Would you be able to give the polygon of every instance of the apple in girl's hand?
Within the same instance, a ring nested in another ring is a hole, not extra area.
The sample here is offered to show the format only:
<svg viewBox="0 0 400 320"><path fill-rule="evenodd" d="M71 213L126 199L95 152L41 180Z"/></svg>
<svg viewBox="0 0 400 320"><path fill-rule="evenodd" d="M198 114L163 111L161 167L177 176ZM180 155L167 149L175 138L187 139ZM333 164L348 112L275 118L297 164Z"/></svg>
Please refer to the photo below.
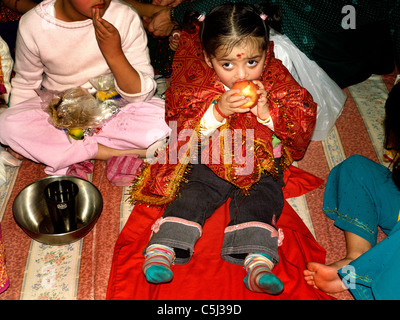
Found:
<svg viewBox="0 0 400 320"><path fill-rule="evenodd" d="M248 101L248 102L242 105L241 108L252 108L257 102L259 98L259 94L257 94L258 86L249 80L242 80L240 81L235 82L231 89L237 89L241 90L239 94L245 96L245 97Z"/></svg>

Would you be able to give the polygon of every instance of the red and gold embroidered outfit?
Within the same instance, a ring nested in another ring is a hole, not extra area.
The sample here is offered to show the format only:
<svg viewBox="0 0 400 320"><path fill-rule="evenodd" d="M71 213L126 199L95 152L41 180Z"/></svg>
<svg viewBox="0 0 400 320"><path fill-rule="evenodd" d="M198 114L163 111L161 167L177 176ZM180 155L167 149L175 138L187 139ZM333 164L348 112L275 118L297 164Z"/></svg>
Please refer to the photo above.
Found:
<svg viewBox="0 0 400 320"><path fill-rule="evenodd" d="M268 104L274 127L274 132L264 125L258 122L256 116L249 112L244 114L232 114L218 130L230 129L225 131L232 134L232 141L236 141L233 134L239 130L242 136L241 156L252 157L253 165L251 172L244 174L242 170L245 164L235 163L234 154L229 152L230 148L224 145L224 137L220 137L218 160L212 151L211 140L208 148L203 148L201 157L203 165L208 158L207 166L218 176L247 192L259 180L261 173L277 175L273 154L272 137L274 133L281 141L283 146L282 151L281 164L283 171L295 160L302 158L310 141L315 126L317 105L313 101L312 96L296 82L280 61L274 57L273 42L270 42L261 79L267 92ZM188 170L187 160L192 156L191 152L197 149L200 139L200 121L209 107L225 90L214 70L205 63L198 34L182 32L179 46L174 58L171 84L166 93L166 120L169 125L176 122L178 139L173 139L165 149L159 150L157 159L164 159L146 165L131 189L131 201L153 205L165 205L172 201L177 195ZM246 129L253 129L254 141L252 151L246 141ZM191 133L190 138L184 139L186 133ZM232 158L228 161L223 162L227 155ZM178 136L183 133L183 137Z"/></svg>

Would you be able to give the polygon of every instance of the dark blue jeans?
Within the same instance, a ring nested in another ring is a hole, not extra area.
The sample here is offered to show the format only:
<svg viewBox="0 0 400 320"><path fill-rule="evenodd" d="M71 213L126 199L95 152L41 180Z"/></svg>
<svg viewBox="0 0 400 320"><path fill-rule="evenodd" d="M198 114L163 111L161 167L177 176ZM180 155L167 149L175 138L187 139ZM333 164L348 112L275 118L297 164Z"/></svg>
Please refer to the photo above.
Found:
<svg viewBox="0 0 400 320"><path fill-rule="evenodd" d="M262 174L259 182L255 184L247 196L240 189L225 180L218 177L213 171L203 164L195 164L188 179L188 183L182 187L181 194L165 210L162 222L153 234L148 245L157 244L165 245L175 249L177 264L187 263L190 259L196 242L201 235L204 223L214 212L231 197L231 201L229 207L231 220L226 228L221 256L224 260L236 264L242 264L247 253L261 252L268 254L276 264L279 260L278 253L278 232L276 228L276 223L282 211L284 201L282 188L283 184L282 177L276 180L270 175Z"/></svg>

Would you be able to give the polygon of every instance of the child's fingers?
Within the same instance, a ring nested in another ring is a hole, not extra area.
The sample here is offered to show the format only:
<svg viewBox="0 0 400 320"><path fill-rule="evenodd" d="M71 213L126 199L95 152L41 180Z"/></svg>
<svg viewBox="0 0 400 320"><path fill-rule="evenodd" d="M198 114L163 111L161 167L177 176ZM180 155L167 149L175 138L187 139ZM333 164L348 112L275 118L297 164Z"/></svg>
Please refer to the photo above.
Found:
<svg viewBox="0 0 400 320"><path fill-rule="evenodd" d="M95 25L95 32L97 37L102 39L106 39L107 38L112 37L118 34L118 30L111 24L107 21L103 19L99 19Z"/></svg>
<svg viewBox="0 0 400 320"><path fill-rule="evenodd" d="M172 51L176 51L179 43L179 40L174 39L170 37L169 40L169 46Z"/></svg>
<svg viewBox="0 0 400 320"><path fill-rule="evenodd" d="M233 111L236 112L240 112L240 113L249 111L251 109L247 108L243 108L242 106L248 102L243 96L233 96L232 99L230 99L228 103L228 107Z"/></svg>
<svg viewBox="0 0 400 320"><path fill-rule="evenodd" d="M256 84L259 89L264 90L264 86L262 82L259 80L253 80L253 83Z"/></svg>
<svg viewBox="0 0 400 320"><path fill-rule="evenodd" d="M93 8L92 11L92 19L94 23L100 18L99 14L99 10L97 8Z"/></svg>
<svg viewBox="0 0 400 320"><path fill-rule="evenodd" d="M266 96L266 91L262 82L258 80L253 80L253 84L254 83L256 84L258 88L257 93L258 95L259 93L260 97Z"/></svg>
<svg viewBox="0 0 400 320"><path fill-rule="evenodd" d="M95 29L100 31L101 32L106 32L107 30L106 25L104 23L105 20L104 20L100 18L96 19L94 19L93 22Z"/></svg>
<svg viewBox="0 0 400 320"><path fill-rule="evenodd" d="M261 91L257 92L259 95L258 103L262 102L263 103L265 104L267 101L267 94L265 90L259 90Z"/></svg>
<svg viewBox="0 0 400 320"><path fill-rule="evenodd" d="M95 30L98 30L99 29L101 25L100 24L100 19L98 11L98 9L93 9L92 13L92 18L93 24L95 28Z"/></svg>
<svg viewBox="0 0 400 320"><path fill-rule="evenodd" d="M95 8L92 11L92 18L94 26L100 31L102 32L109 31L109 32L113 31L115 27L110 23L108 21L101 18L99 13L99 9Z"/></svg>
<svg viewBox="0 0 400 320"><path fill-rule="evenodd" d="M108 22L108 21L101 18L100 19L99 17L98 22L100 26L100 28L104 28L104 30L110 31L110 32L114 30L115 28L112 24Z"/></svg>
<svg viewBox="0 0 400 320"><path fill-rule="evenodd" d="M244 97L241 95L239 95L240 91L240 89L231 89L227 91L223 94L228 98L226 99L229 99L233 97Z"/></svg>
<svg viewBox="0 0 400 320"><path fill-rule="evenodd" d="M143 15L142 20L143 24L146 29L147 29L148 25L151 23L152 19L152 18L144 16Z"/></svg>

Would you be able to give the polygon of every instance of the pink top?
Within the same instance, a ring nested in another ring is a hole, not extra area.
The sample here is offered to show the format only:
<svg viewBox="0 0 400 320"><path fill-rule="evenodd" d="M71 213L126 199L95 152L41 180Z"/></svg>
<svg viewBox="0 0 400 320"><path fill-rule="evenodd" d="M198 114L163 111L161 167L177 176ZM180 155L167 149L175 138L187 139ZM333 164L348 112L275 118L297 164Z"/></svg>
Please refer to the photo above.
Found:
<svg viewBox="0 0 400 320"><path fill-rule="evenodd" d="M111 72L100 50L96 40L92 19L74 22L67 22L59 20L49 13L48 6L52 5L53 0L45 0L21 17L17 38L17 47L15 68L16 74L12 81L12 91L10 107L37 96L35 90L42 86L49 90L62 91L79 86L86 88L92 87L88 80ZM147 37L139 15L131 7L116 0L112 0L103 17L106 20L117 28L121 36L122 48L128 60L141 77L142 92L135 94L127 94L121 91L116 83L116 88L123 97L130 102L140 102L150 99L155 92L156 84L153 78L154 74L150 61L147 45Z"/></svg>

